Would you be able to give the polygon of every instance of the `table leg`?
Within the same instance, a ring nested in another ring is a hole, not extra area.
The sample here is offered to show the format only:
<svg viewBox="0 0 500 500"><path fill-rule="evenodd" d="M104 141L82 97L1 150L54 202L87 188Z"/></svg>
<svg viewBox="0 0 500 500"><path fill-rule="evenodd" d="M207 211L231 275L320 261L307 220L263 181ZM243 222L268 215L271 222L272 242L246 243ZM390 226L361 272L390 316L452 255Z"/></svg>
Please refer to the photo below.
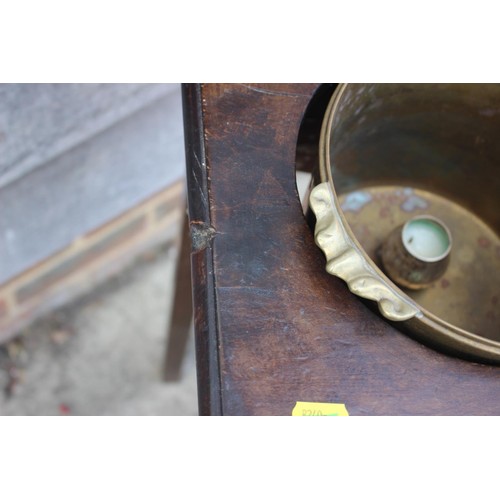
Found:
<svg viewBox="0 0 500 500"><path fill-rule="evenodd" d="M189 232L189 225L187 211L182 224L182 233L177 263L175 282L175 292L169 327L164 378L165 381L176 381L180 379L182 363L185 356L189 335L191 330L193 313L192 296L190 250L191 244Z"/></svg>

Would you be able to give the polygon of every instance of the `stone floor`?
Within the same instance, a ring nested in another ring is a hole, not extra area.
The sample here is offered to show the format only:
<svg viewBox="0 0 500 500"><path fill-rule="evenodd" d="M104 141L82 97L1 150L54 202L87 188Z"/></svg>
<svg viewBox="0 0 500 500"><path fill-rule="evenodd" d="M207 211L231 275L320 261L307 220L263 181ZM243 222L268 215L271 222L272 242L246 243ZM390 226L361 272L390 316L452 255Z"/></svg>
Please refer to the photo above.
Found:
<svg viewBox="0 0 500 500"><path fill-rule="evenodd" d="M158 249L144 256L124 272L79 301L40 320L27 329L15 340L0 348L0 415L197 415L197 395L193 340L191 336L188 354L184 362L182 379L176 383L163 382L161 376L166 346L166 325L170 313L177 249L172 247Z"/></svg>

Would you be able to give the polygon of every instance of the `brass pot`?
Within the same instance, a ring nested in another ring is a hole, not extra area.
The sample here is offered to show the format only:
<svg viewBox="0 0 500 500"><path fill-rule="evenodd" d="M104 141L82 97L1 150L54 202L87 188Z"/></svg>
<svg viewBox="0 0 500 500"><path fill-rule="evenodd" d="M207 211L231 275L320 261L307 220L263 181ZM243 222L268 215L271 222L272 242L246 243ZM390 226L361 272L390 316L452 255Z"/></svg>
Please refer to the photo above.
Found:
<svg viewBox="0 0 500 500"><path fill-rule="evenodd" d="M310 195L310 205L316 217L315 240L327 258L326 271L343 279L354 294L377 302L380 313L419 340L451 354L482 362L500 364L500 316L499 312L500 242L498 236L500 225L499 195L500 191L500 85L424 84L340 84L332 97L324 118L320 143L320 163L315 186ZM397 285L383 270L382 249L395 228L418 216L438 217L449 229L453 242L445 273L425 288L414 290Z"/></svg>

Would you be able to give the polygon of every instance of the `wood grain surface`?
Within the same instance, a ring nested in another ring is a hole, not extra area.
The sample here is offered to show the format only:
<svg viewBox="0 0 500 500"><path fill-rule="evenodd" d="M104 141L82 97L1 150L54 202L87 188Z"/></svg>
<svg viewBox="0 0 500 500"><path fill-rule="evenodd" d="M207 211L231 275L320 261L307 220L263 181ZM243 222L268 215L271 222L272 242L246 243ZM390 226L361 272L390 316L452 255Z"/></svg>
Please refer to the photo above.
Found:
<svg viewBox="0 0 500 500"><path fill-rule="evenodd" d="M383 319L367 304L351 294L343 282L325 272L325 259L314 243L312 233L303 215L295 183L295 168L298 134L303 116L315 92L324 88L314 84L192 84L184 86L189 208L193 251L192 256L200 415L290 415L297 401L344 403L351 415L500 415L500 369L453 358L429 348L412 339Z"/></svg>

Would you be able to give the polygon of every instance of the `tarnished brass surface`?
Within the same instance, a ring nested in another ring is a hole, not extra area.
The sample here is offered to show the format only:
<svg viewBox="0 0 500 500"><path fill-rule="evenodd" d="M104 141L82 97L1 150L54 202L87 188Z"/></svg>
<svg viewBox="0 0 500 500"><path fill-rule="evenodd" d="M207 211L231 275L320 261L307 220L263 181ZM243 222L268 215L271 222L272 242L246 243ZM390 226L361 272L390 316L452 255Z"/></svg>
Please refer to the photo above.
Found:
<svg viewBox="0 0 500 500"><path fill-rule="evenodd" d="M495 233L474 214L446 198L424 190L392 186L381 186L356 191L339 196L339 201L346 219L361 246L377 265L381 267L381 257L378 251L393 229L415 215L431 214L446 222L453 236L453 248L450 254L450 262L445 274L438 282L423 290L405 290L419 305L450 323L492 339L500 340L498 296L500 292L496 286L485 286L485 283L497 284L499 258L497 254L499 241ZM365 204L353 203L353 199L365 200Z"/></svg>
<svg viewBox="0 0 500 500"><path fill-rule="evenodd" d="M320 180L328 185L332 193L333 215L350 246L358 257L350 272L348 258L343 265L343 280L351 282L361 259L363 266L378 277L380 285L420 312L398 324L414 336L448 352L482 361L500 363L500 317L499 313L500 243L498 236L500 225L499 195L500 191L500 89L500 85L416 84L343 84L337 88L325 116L320 147ZM419 213L439 217L450 229L454 244L448 271L438 282L426 290L412 291L399 289L380 269L378 250L386 237L398 225ZM363 287L363 283L358 281L356 294L368 298ZM330 262L331 247L323 242L322 248ZM312 191L311 204L314 212L314 194L321 184Z"/></svg>

